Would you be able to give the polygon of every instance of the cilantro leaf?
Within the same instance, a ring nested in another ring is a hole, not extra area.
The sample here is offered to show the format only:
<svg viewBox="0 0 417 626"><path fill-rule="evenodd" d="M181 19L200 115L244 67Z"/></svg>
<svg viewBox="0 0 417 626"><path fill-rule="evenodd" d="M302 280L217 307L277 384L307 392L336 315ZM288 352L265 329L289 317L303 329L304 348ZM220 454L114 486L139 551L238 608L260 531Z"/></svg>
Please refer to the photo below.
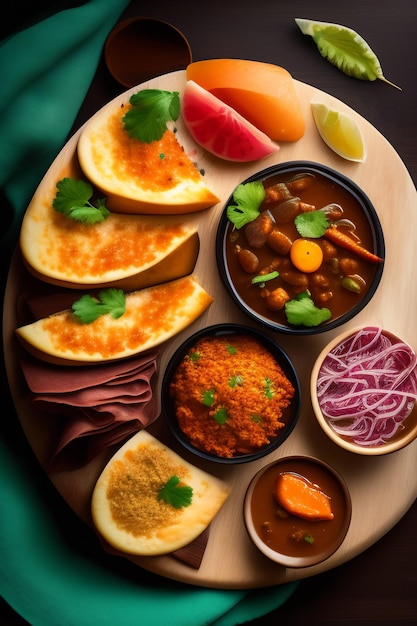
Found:
<svg viewBox="0 0 417 626"><path fill-rule="evenodd" d="M259 208L265 197L265 189L261 181L254 181L247 183L243 183L237 186L233 194L233 199L236 204L227 206L227 217L238 230L246 224L254 220L260 213Z"/></svg>
<svg viewBox="0 0 417 626"><path fill-rule="evenodd" d="M331 317L331 311L327 308L318 308L314 303L309 293L307 292L303 292L296 297L285 304L285 311L288 322L293 325L298 326L300 325L308 327L317 326L323 322L329 320Z"/></svg>
<svg viewBox="0 0 417 626"><path fill-rule="evenodd" d="M243 386L243 376L239 375L238 375L230 377L228 384L230 388L234 388L237 386Z"/></svg>
<svg viewBox="0 0 417 626"><path fill-rule="evenodd" d="M224 425L228 419L228 414L226 408L222 407L223 408L218 409L214 415L213 417L219 425Z"/></svg>
<svg viewBox="0 0 417 626"><path fill-rule="evenodd" d="M132 107L124 116L122 120L124 124L125 129L131 137L135 138L144 143L149 143L159 140L163 135L167 129L167 121L177 121L180 110L180 105L179 92L173 92L155 89L146 89L132 95L129 101Z"/></svg>
<svg viewBox="0 0 417 626"><path fill-rule="evenodd" d="M273 391L273 385L272 381L268 378L266 378L264 379L265 385L265 395L268 400L272 399L274 394Z"/></svg>
<svg viewBox="0 0 417 626"><path fill-rule="evenodd" d="M57 192L52 204L55 210L69 218L89 225L105 220L110 214L105 205L105 199L101 199L97 201L97 207L90 203L90 200L93 195L93 188L87 181L74 179L69 177L66 177L57 182Z"/></svg>
<svg viewBox="0 0 417 626"><path fill-rule="evenodd" d="M200 353L196 351L193 351L188 354L188 358L194 363L197 364L201 357L201 355Z"/></svg>
<svg viewBox="0 0 417 626"><path fill-rule="evenodd" d="M157 495L157 499L161 500L177 509L187 507L191 504L193 495L193 488L187 485L180 485L180 478L174 475L170 477L168 481L164 484Z"/></svg>
<svg viewBox="0 0 417 626"><path fill-rule="evenodd" d="M299 214L294 221L297 230L302 237L313 238L318 238L323 236L329 225L328 219L323 211L318 210L314 211L309 211Z"/></svg>
<svg viewBox="0 0 417 626"><path fill-rule="evenodd" d="M213 389L208 389L203 391L202 396L202 401L204 405L209 407L212 406L215 401L215 390Z"/></svg>
<svg viewBox="0 0 417 626"><path fill-rule="evenodd" d="M93 322L101 316L109 313L116 320L125 313L125 293L120 289L110 288L100 291L98 299L87 294L83 295L80 299L72 304L73 313L82 324L88 324Z"/></svg>

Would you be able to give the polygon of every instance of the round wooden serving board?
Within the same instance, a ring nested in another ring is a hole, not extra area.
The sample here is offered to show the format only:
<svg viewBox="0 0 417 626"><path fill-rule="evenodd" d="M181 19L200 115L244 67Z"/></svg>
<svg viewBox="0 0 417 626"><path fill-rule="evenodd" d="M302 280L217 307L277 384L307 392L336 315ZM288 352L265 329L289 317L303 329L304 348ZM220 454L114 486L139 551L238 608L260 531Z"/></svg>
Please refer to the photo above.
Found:
<svg viewBox="0 0 417 626"><path fill-rule="evenodd" d="M131 559L141 567L169 578L200 586L218 588L250 588L270 586L310 576L338 566L366 549L395 525L410 507L417 495L417 441L395 454L381 457L360 457L337 448L322 432L313 415L309 392L309 377L313 362L322 348L336 333L332 331L298 338L271 333L293 360L302 384L302 409L298 425L280 449L262 460L233 467L200 462L177 447L168 433L162 418L155 421L149 430L192 462L227 481L232 487L231 495L210 527L209 539L201 566L197 571L169 556ZM159 385L166 364L173 352L190 334L203 327L220 322L238 322L254 325L238 311L226 293L218 275L215 258L215 238L219 217L228 198L237 185L253 173L279 162L305 160L326 164L354 180L371 199L379 215L386 241L386 259L382 281L372 301L359 315L342 329L364 325L380 325L400 336L417 349L415 314L417 307L417 289L415 279L415 253L417 238L417 194L409 174L395 150L375 128L341 102L309 85L297 82L297 88L304 105L307 127L304 137L296 143L282 144L279 153L259 163L235 164L215 159L194 145L179 120L178 135L180 141L204 170L207 183L222 200L216 207L183 218L197 221L201 242L201 248L195 271L196 277L215 300L206 313L190 327L160 348ZM271 562L252 545L247 536L242 513L244 495L251 478L259 468L276 458L292 454L312 455L332 464L348 482L353 504L352 522L344 543L334 555L320 565L304 569L287 569ZM4 320L4 343L9 381L18 416L28 440L42 466L46 467L46 455L53 432L50 418L35 411L26 393L16 355L14 331L17 324L16 301L30 279L17 252L11 266L5 297ZM355 117L363 133L367 148L367 160L360 164L347 161L334 154L322 141L313 122L310 106L313 97L320 97ZM82 469L50 474L51 480L66 501L86 523L90 523L90 498L95 483L110 454L104 453ZM55 182L57 173L76 153L78 132L65 146L47 172L36 193L41 194ZM179 71L152 80L140 86L182 91L185 81L185 72ZM126 102L137 87L117 97L115 101Z"/></svg>

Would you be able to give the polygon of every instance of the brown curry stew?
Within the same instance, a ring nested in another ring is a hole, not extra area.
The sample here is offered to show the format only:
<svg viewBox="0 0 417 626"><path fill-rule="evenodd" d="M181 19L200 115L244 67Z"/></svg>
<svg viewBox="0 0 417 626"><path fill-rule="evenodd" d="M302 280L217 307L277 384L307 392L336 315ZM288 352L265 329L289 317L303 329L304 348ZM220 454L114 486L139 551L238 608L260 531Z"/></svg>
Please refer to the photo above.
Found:
<svg viewBox="0 0 417 626"><path fill-rule="evenodd" d="M341 478L331 467L317 459L306 457L287 457L271 463L262 469L253 479L248 490L245 505L245 517L246 525L252 537L256 534L255 542L265 554L274 560L288 566L301 567L312 565L329 557L341 544L349 527L351 515L351 500L346 486ZM281 476L289 473L312 485L313 490L317 490L328 498L333 519L317 519L304 517L291 513L276 500L276 485Z"/></svg>
<svg viewBox="0 0 417 626"><path fill-rule="evenodd" d="M258 217L240 227L235 226L228 217L228 208L236 203L234 195L229 199L219 224L216 249L218 268L223 281L233 299L246 313L275 330L306 333L328 330L349 320L367 304L376 290L382 275L385 249L382 230L375 210L369 199L357 185L337 172L321 165L307 162L283 164L267 169L248 179L241 185L261 181L265 190L265 196L260 205ZM287 303L301 298L305 294L316 308L326 312L327 318L298 323L289 318ZM326 221L321 223L322 231L315 231L313 236L299 233L297 216L309 214L318 219L324 215ZM362 255L356 250L350 250L334 241L335 229L342 236L373 255ZM304 242L304 260L296 250L296 243Z"/></svg>

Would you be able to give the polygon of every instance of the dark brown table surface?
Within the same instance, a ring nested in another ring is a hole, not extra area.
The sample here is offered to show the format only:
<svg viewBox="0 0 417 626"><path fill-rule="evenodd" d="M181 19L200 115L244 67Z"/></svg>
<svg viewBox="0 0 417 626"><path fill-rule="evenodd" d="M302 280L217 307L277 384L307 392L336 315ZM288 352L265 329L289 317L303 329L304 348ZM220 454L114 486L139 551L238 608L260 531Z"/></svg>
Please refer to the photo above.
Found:
<svg viewBox="0 0 417 626"><path fill-rule="evenodd" d="M219 57L236 57L271 62L285 67L296 79L314 86L338 98L356 110L382 133L402 158L415 184L417 177L417 4L414 0L353 0L346 2L323 0L212 0L203 3L192 0L168 1L143 0L131 2L120 19L134 15L154 17L173 23L188 37L195 60ZM282 607L268 615L252 622L253 626L274 624L326 624L337 625L373 623L379 626L417 624L417 502L390 532L363 553L345 564L323 574L302 580L294 596ZM402 87L402 93L380 81L371 83L349 78L322 58L311 38L302 36L294 21L295 16L338 23L351 27L364 37L378 56L386 77ZM99 108L124 89L112 81L102 59L96 75L73 127L73 132ZM68 530L69 540L86 532L47 482L34 461L33 471L41 489L47 494L49 505L56 507L57 515ZM0 605L0 624L7 626L26 624L4 603ZM12 445L26 446L17 427L8 434ZM410 289L417 289L414 269L410 267ZM85 552L93 558L102 558L87 546ZM401 197L394 208L401 220ZM46 15L52 11L47 3L40 2ZM19 27L19 20L10 22L10 31Z"/></svg>

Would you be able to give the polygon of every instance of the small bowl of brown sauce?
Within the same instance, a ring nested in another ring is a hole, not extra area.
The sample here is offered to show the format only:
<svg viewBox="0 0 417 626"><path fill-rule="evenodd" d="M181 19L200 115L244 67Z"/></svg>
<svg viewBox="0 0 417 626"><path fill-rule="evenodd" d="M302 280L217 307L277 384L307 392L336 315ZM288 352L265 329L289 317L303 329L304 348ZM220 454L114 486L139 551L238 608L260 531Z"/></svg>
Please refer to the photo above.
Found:
<svg viewBox="0 0 417 626"><path fill-rule="evenodd" d="M219 222L216 243L216 259L221 278L231 298L248 316L269 329L281 333L297 335L313 334L332 330L353 318L369 303L378 288L383 272L385 248L382 228L376 211L369 198L352 180L326 166L316 163L299 161L283 163L257 173L238 185L227 202Z"/></svg>
<svg viewBox="0 0 417 626"><path fill-rule="evenodd" d="M171 432L184 448L203 459L228 464L243 463L259 459L276 449L285 441L294 428L299 416L301 401L300 385L297 373L290 359L279 344L260 331L243 325L230 323L215 325L201 330L189 337L174 354L166 369L162 383L161 407L164 418Z"/></svg>
<svg viewBox="0 0 417 626"><path fill-rule="evenodd" d="M304 456L284 457L265 466L255 474L248 487L244 501L244 521L249 536L256 547L271 560L286 567L297 568L313 566L325 560L335 553L344 541L350 525L352 509L351 499L347 485L341 476L333 467L316 458Z"/></svg>
<svg viewBox="0 0 417 626"><path fill-rule="evenodd" d="M152 78L177 70L185 69L192 60L192 52L188 41L183 33L175 26L165 21L146 17L132 17L118 23L110 33L106 40L104 48L104 58L108 69L113 78L122 85L126 87L133 87Z"/></svg>
<svg viewBox="0 0 417 626"><path fill-rule="evenodd" d="M398 336L378 326L365 326L344 332L330 341L318 356L312 370L310 386L313 409L318 423L329 438L340 447L357 454L371 456L385 455L401 449L417 439L417 357L413 348Z"/></svg>

